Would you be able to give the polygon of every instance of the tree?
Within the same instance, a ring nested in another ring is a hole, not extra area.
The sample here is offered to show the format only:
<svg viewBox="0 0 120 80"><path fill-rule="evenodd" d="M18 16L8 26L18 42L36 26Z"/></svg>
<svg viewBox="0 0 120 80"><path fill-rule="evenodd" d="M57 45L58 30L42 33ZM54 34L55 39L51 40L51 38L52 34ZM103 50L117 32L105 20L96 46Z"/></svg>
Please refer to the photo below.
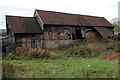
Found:
<svg viewBox="0 0 120 80"><path fill-rule="evenodd" d="M118 18L114 18L111 20L111 24L112 23L114 27L114 31L116 32L120 32L120 20L119 22Z"/></svg>
<svg viewBox="0 0 120 80"><path fill-rule="evenodd" d="M5 32L0 32L0 36L4 36L2 37L7 36L7 33Z"/></svg>

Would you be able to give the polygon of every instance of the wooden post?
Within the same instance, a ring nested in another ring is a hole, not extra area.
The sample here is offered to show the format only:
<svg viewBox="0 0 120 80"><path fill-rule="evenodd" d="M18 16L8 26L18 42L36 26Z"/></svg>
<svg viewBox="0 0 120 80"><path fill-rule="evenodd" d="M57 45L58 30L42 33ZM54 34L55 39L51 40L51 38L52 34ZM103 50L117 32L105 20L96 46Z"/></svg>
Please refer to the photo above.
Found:
<svg viewBox="0 0 120 80"><path fill-rule="evenodd" d="M40 42L40 49L42 50L43 41L41 39Z"/></svg>

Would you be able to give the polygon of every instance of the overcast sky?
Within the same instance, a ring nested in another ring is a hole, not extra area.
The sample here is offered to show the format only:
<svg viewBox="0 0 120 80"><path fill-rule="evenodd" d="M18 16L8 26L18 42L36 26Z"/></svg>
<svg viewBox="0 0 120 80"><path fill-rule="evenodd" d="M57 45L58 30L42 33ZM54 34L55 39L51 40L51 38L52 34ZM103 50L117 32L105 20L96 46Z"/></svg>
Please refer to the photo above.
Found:
<svg viewBox="0 0 120 80"><path fill-rule="evenodd" d="M35 9L44 10L53 11L64 12L68 13L79 14L95 16L99 16L104 17L108 20L111 21L111 19L114 19L112 18L118 17L118 4L119 0L0 0L0 29L4 29L6 28L5 21L5 15L22 16L32 17L34 13Z"/></svg>
<svg viewBox="0 0 120 80"><path fill-rule="evenodd" d="M119 0L118 9L118 18L120 22L120 2Z"/></svg>

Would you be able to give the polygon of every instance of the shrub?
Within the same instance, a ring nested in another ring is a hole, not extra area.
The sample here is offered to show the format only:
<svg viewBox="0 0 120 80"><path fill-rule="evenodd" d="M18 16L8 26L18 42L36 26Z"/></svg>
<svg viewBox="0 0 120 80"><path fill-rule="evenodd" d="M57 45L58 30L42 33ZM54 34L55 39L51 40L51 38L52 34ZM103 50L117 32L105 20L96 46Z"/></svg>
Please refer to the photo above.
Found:
<svg viewBox="0 0 120 80"><path fill-rule="evenodd" d="M8 59L6 60L15 59L15 55L13 53L10 53L6 54L4 57L3 55L3 59Z"/></svg>
<svg viewBox="0 0 120 80"><path fill-rule="evenodd" d="M73 42L73 43L66 45L62 45L57 48L59 50L63 50L76 46L80 46L80 43L78 42Z"/></svg>
<svg viewBox="0 0 120 80"><path fill-rule="evenodd" d="M28 53L30 58L55 58L56 57L56 53L52 51L48 50L44 50L46 49L40 51L36 50L30 51Z"/></svg>
<svg viewBox="0 0 120 80"><path fill-rule="evenodd" d="M37 58L39 58L40 52L35 49L31 51L28 51L27 53L27 57L32 59Z"/></svg>
<svg viewBox="0 0 120 80"><path fill-rule="evenodd" d="M56 57L56 53L54 51L43 49L45 50L40 50L40 51L36 49L28 51L23 51L19 53L9 53L3 56L3 59L7 59L8 60L13 59L11 60L16 59L32 59L45 58L55 58Z"/></svg>
<svg viewBox="0 0 120 80"><path fill-rule="evenodd" d="M112 41L114 42L102 43L80 43L76 42L66 45L62 46L64 47L61 46L58 48L54 50L50 50L46 49L40 50L40 51L36 49L29 51L22 51L24 52L14 54L10 53L6 55L4 55L6 56L2 58L6 59L32 59L47 58L56 58L57 54L56 56L56 53L64 53L62 54L66 53L66 55L73 56L83 57L85 58L96 57L102 55L108 54L108 52L120 52L120 49L118 47L120 44L120 42L116 41Z"/></svg>
<svg viewBox="0 0 120 80"><path fill-rule="evenodd" d="M119 34L114 36L112 39L112 40L119 41L120 41L120 32Z"/></svg>
<svg viewBox="0 0 120 80"><path fill-rule="evenodd" d="M15 53L9 53L5 56L2 58L5 59L9 60L12 59L12 60L15 59L32 59L45 58L55 58L57 56L55 52L50 50L44 50L46 49L39 51L36 49L33 50L29 51L22 51L24 52L13 54Z"/></svg>
<svg viewBox="0 0 120 80"><path fill-rule="evenodd" d="M119 51L117 46L118 46L119 43L120 45L120 42L118 42L114 41L116 42L106 43L88 43L88 45L84 45L76 46L70 48L65 52L67 53L71 55L72 55L85 58L96 57L101 55L105 55L105 53L104 53L105 51L107 55L108 53L106 52L111 52L111 51L115 52L117 49Z"/></svg>
<svg viewBox="0 0 120 80"><path fill-rule="evenodd" d="M69 54L77 56L81 57L85 57L90 56L92 52L91 48L78 46L75 46L71 49L67 50L67 53L71 53Z"/></svg>

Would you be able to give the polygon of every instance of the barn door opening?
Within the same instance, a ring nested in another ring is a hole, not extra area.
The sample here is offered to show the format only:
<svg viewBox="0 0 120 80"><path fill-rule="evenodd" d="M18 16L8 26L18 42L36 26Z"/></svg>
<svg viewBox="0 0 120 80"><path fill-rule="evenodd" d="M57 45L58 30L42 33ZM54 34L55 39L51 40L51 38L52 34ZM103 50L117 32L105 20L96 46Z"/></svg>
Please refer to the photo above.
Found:
<svg viewBox="0 0 120 80"><path fill-rule="evenodd" d="M76 39L83 39L82 33L80 28L78 27L75 29L76 33Z"/></svg>
<svg viewBox="0 0 120 80"><path fill-rule="evenodd" d="M32 40L32 48L40 48L40 44L39 40Z"/></svg>

